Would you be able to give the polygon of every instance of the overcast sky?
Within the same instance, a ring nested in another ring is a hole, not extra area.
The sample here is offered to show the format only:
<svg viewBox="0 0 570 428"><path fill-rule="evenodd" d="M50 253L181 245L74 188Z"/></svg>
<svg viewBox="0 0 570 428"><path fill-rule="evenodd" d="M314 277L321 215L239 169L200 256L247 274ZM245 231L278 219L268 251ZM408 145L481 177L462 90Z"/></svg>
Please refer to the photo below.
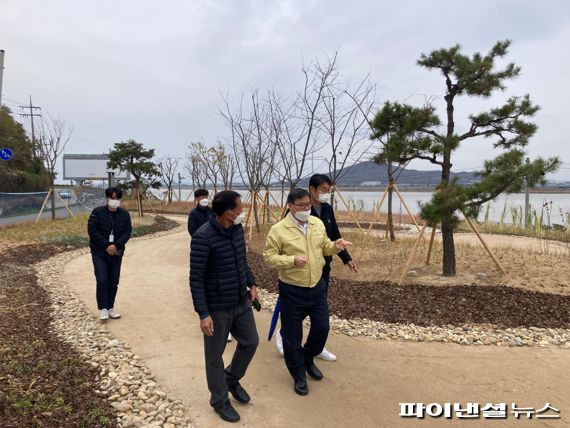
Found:
<svg viewBox="0 0 570 428"><path fill-rule="evenodd" d="M491 108L510 96L528 94L542 108L535 118L539 128L528 149L530 157L560 155L566 164L552 179L570 180L570 148L568 133L570 89L570 1L552 1L376 1L329 1L324 0L250 1L239 0L179 1L59 1L0 0L0 48L6 51L2 102L14 110L32 94L33 103L52 115L64 117L75 128L66 153L106 153L115 142L132 138L156 150L157 154L183 156L189 143L199 139L214 142L230 134L217 113L222 89L235 98L250 88L273 89L284 95L294 92L301 83L300 65L303 58L323 57L339 48L341 70L346 80L356 80L369 73L377 86L377 102L389 100L422 104L426 95L436 97L436 105L442 115L443 78L414 64L421 53L460 43L466 53L487 52L496 41L508 38L514 41L507 59L523 67L519 78L509 83L506 91L487 100L459 101L456 111L459 128L467 126L466 115ZM477 169L491 154L490 143L468 142L455 154L453 170ZM416 163L414 168L429 169L426 163Z"/></svg>

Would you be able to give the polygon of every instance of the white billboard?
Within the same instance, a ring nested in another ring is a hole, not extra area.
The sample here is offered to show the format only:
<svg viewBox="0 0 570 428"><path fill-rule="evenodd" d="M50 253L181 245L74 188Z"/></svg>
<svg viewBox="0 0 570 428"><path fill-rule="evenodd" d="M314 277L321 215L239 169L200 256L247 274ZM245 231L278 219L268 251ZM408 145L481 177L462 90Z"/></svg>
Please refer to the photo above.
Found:
<svg viewBox="0 0 570 428"><path fill-rule="evenodd" d="M130 180L130 173L120 170L110 169L106 166L109 160L108 155L93 155L71 154L64 154L63 159L63 179L68 180L108 180L108 172L113 172L116 180Z"/></svg>

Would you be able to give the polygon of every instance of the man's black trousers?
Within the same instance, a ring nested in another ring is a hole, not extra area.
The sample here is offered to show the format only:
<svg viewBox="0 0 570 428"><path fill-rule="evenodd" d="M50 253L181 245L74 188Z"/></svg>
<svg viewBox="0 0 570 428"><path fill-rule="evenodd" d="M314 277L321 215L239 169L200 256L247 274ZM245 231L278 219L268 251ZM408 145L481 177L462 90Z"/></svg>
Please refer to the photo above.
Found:
<svg viewBox="0 0 570 428"><path fill-rule="evenodd" d="M228 400L228 385L239 381L245 374L258 346L259 340L250 300L248 297L239 305L229 309L210 312L214 325L214 336L204 336L205 364L208 387L211 394L210 405L216 408ZM226 345L229 332L238 343L229 367L224 368L223 355Z"/></svg>
<svg viewBox="0 0 570 428"><path fill-rule="evenodd" d="M96 294L98 309L109 309L113 308L118 288L122 260L122 256L111 256L106 253L103 255L92 253L92 258L96 280Z"/></svg>
<svg viewBox="0 0 570 428"><path fill-rule="evenodd" d="M305 365L312 365L314 357L321 353L325 345L329 331L329 311L327 299L326 282L322 277L314 288L302 287L279 282L279 296L281 312L281 330L286 366L294 379L306 379ZM310 319L310 330L304 346L302 346L303 331L302 327L303 321L308 315Z"/></svg>

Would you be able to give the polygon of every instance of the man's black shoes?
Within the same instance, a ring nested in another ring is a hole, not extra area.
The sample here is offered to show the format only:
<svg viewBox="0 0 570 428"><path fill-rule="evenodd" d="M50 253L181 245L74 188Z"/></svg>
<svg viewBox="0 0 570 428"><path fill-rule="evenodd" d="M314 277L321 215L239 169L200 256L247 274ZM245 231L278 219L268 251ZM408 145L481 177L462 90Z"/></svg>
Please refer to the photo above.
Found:
<svg viewBox="0 0 570 428"><path fill-rule="evenodd" d="M250 397L246 391L240 384L239 382L228 382L228 390L234 398L234 399L243 404L246 404L250 402Z"/></svg>
<svg viewBox="0 0 570 428"><path fill-rule="evenodd" d="M308 386L306 379L298 379L294 381L294 390L298 395L305 396L309 393Z"/></svg>
<svg viewBox="0 0 570 428"><path fill-rule="evenodd" d="M314 363L310 363L312 364L306 364L305 367L307 373L312 379L317 380L321 380L323 379L323 375L322 373Z"/></svg>
<svg viewBox="0 0 570 428"><path fill-rule="evenodd" d="M221 418L225 421L234 423L240 421L240 416L230 403L228 399L227 401L220 405L214 408L215 412L219 414Z"/></svg>

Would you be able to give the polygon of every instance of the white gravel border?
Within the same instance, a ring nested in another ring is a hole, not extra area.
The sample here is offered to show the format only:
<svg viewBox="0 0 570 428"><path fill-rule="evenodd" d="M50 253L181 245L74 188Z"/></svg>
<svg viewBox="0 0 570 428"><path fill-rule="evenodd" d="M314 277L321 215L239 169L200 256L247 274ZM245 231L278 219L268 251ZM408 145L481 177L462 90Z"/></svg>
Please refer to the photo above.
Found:
<svg viewBox="0 0 570 428"><path fill-rule="evenodd" d="M140 358L132 352L129 345L114 338L106 326L90 313L84 304L67 285L62 279L63 271L66 264L73 259L90 252L89 248L83 248L60 254L34 265L39 285L45 288L49 294L52 302L51 310L52 320L50 327L52 331L78 351L92 367L100 370L97 379L99 386L95 393L104 395L118 413L117 424L118 428L141 427L157 428L192 427L191 418L183 401L170 399L161 389L150 370ZM183 231L185 226L181 225L173 229L132 239L150 239Z"/></svg>
<svg viewBox="0 0 570 428"><path fill-rule="evenodd" d="M523 328L512 328L502 329L490 324L483 324L455 326L450 324L446 326L435 326L425 327L412 324L404 324L386 323L360 318L342 319L332 314L330 318L331 330L351 336L362 336L378 340L412 342L446 342L467 345L482 346L486 345L505 346L523 346L547 348L561 348L570 350L570 329ZM274 308L278 295L262 288L258 288L263 308L270 311Z"/></svg>

